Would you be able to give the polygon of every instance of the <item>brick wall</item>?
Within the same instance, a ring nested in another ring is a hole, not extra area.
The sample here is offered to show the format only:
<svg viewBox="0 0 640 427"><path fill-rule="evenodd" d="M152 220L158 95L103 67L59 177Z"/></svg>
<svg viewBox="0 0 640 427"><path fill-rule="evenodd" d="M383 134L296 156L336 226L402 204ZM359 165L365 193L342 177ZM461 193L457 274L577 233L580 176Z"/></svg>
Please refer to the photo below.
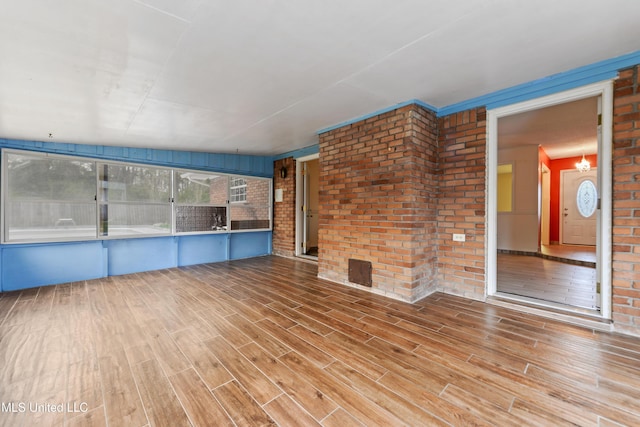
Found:
<svg viewBox="0 0 640 427"><path fill-rule="evenodd" d="M616 330L640 334L640 71L640 65L620 72L618 80L614 82L613 137L613 242L612 266L613 304L613 318Z"/></svg>
<svg viewBox="0 0 640 427"><path fill-rule="evenodd" d="M212 180L210 184L209 192L210 196L210 203L217 204L222 206L226 205L228 198L228 178L225 176L219 176Z"/></svg>
<svg viewBox="0 0 640 427"><path fill-rule="evenodd" d="M274 162L274 170L273 189L283 189L283 202L274 202L273 207L273 253L277 255L286 256L295 256L295 218L296 166L295 160L292 157L284 159L278 160ZM284 166L288 169L287 177L283 179L280 175L280 169Z"/></svg>
<svg viewBox="0 0 640 427"><path fill-rule="evenodd" d="M273 196L269 189L269 180L261 179L244 178L246 183L246 199L244 202L230 203L230 213L232 224L232 230L236 226L238 221L242 221L244 225L240 225L240 228L267 228L269 225L269 198Z"/></svg>
<svg viewBox="0 0 640 427"><path fill-rule="evenodd" d="M485 208L486 128L486 111L483 107L438 118L439 138L438 158L439 166L438 223L438 288L445 292L481 300L485 298ZM466 242L452 242L453 234L465 234Z"/></svg>
<svg viewBox="0 0 640 427"><path fill-rule="evenodd" d="M246 202L230 203L231 230L246 229L269 228L269 198L273 196L269 190L269 180L257 179L245 177L246 187ZM220 176L211 181L209 190L210 198L210 203L226 206L229 195L229 176ZM224 220L226 225L226 214Z"/></svg>
<svg viewBox="0 0 640 427"><path fill-rule="evenodd" d="M371 262L373 267L372 288L374 292L410 301L415 300L434 290L435 264L435 243L436 147L437 142L435 114L416 105L411 105L324 133L320 135L320 175L319 276L342 283L348 283L348 260L352 258Z"/></svg>
<svg viewBox="0 0 640 427"><path fill-rule="evenodd" d="M435 119L432 113L416 106L406 106L320 135L320 239L319 276L345 284L349 257L373 262L373 291L406 300L414 300L435 289L479 300L485 299L486 109L478 108ZM640 65L623 71L615 82L614 102L613 201L613 318L616 330L640 335ZM290 255L294 253L295 219L295 183L293 178L287 183L279 179L279 169L285 163L291 172L294 167L294 159L285 159L275 163L275 188L285 188L285 201L275 205L274 252ZM467 242L452 242L453 233L465 234Z"/></svg>

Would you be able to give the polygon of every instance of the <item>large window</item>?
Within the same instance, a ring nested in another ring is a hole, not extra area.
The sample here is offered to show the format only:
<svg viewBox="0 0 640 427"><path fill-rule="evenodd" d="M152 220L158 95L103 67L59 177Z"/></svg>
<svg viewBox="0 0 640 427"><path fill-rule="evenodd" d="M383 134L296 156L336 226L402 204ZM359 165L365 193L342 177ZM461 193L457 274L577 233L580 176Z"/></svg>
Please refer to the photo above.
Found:
<svg viewBox="0 0 640 427"><path fill-rule="evenodd" d="M21 153L5 153L4 158L5 179L6 185L4 191L4 241L56 240L96 238L96 205L95 201L96 173L94 162L79 159L63 158L39 154Z"/></svg>
<svg viewBox="0 0 640 427"><path fill-rule="evenodd" d="M8 150L3 152L3 242L66 241L141 236L156 236L189 233L209 233L264 229L271 229L271 179L247 177L188 170L177 170L133 164L95 161L90 159Z"/></svg>

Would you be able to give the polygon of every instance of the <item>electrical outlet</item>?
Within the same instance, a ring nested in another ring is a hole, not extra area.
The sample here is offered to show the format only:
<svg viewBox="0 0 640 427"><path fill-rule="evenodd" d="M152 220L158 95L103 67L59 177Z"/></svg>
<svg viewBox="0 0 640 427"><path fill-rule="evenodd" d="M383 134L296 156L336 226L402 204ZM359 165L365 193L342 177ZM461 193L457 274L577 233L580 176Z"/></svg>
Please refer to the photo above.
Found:
<svg viewBox="0 0 640 427"><path fill-rule="evenodd" d="M461 242L465 242L466 238L465 234L453 234L453 241Z"/></svg>

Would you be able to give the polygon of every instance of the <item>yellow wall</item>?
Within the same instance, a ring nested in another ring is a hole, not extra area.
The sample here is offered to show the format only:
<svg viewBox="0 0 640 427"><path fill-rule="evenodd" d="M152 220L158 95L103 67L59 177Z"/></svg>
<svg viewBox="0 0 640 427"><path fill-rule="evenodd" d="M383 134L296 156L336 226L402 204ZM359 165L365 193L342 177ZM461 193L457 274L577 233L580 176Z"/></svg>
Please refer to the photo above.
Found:
<svg viewBox="0 0 640 427"><path fill-rule="evenodd" d="M511 165L503 165L505 166L509 166L508 171L500 172L498 173L497 188L498 192L497 196L498 212L512 212L513 179L513 175L511 171Z"/></svg>

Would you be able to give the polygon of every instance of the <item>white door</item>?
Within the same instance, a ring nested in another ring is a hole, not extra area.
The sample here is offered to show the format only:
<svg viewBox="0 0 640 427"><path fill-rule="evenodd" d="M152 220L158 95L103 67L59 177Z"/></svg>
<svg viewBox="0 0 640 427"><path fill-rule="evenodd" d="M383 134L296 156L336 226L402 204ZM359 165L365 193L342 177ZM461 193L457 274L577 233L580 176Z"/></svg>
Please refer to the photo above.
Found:
<svg viewBox="0 0 640 427"><path fill-rule="evenodd" d="M598 191L597 186L597 172L595 168L587 172L580 172L576 170L563 170L561 176L562 207L561 211L562 231L562 243L577 245L596 245Z"/></svg>

